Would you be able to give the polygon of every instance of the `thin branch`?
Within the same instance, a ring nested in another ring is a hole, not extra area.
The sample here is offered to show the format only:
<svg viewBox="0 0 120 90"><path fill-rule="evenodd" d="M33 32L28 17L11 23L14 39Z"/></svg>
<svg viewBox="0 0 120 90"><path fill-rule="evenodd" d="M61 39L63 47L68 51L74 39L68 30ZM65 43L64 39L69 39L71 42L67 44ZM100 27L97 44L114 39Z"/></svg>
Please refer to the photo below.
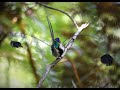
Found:
<svg viewBox="0 0 120 90"><path fill-rule="evenodd" d="M48 74L51 69L52 68L64 57L67 52L71 47L72 46L74 41L82 30L87 27L90 23L91 22L83 24L79 27L78 26L74 20L73 21L72 17L65 12L61 10L54 8L48 6L40 2L37 2L37 3L42 5L46 7L47 8L51 9L56 10L65 14L70 18L76 27L77 28L77 32L73 35L73 38L72 36L70 40L65 46L65 47L64 51L60 57L56 58L56 60L50 64L46 66L46 70L44 74L40 80L37 87L40 88L41 88L42 84L47 76Z"/></svg>
<svg viewBox="0 0 120 90"><path fill-rule="evenodd" d="M66 43L65 49L62 55L59 57L53 62L49 65L47 65L45 73L39 82L37 87L40 88L41 88L42 84L43 83L45 79L52 67L54 67L54 65L55 65L65 56L66 52L70 49L73 44L74 41L77 37L81 31L89 25L89 23L85 24L82 24L80 28L78 30L73 36L67 44Z"/></svg>
<svg viewBox="0 0 120 90"><path fill-rule="evenodd" d="M27 49L28 56L32 70L33 73L35 77L36 81L37 84L39 81L39 79L40 75L39 77L37 73L36 70L37 72L35 65L32 55L31 50L28 43L26 42L25 42ZM25 32L22 22L23 21L19 22L21 33L24 35L26 35Z"/></svg>
<svg viewBox="0 0 120 90"><path fill-rule="evenodd" d="M47 8L51 9L56 10L65 14L71 19L77 29L79 28L77 24L72 18L69 14L61 10L48 6L40 2L35 2L38 4L40 4Z"/></svg>
<svg viewBox="0 0 120 90"><path fill-rule="evenodd" d="M39 77L37 73L36 72L35 64L33 58L32 59L32 54L29 46L27 42L25 42L25 43L27 47L28 57L30 61L30 64L32 68L33 73L36 79L36 83L40 82L39 81Z"/></svg>
<svg viewBox="0 0 120 90"><path fill-rule="evenodd" d="M72 84L74 88L78 88L77 87L74 81L72 79Z"/></svg>
<svg viewBox="0 0 120 90"><path fill-rule="evenodd" d="M71 63L73 71L77 80L78 84L82 89L83 85L81 82L77 69L74 63L73 61L72 63L72 61L68 59L69 62Z"/></svg>

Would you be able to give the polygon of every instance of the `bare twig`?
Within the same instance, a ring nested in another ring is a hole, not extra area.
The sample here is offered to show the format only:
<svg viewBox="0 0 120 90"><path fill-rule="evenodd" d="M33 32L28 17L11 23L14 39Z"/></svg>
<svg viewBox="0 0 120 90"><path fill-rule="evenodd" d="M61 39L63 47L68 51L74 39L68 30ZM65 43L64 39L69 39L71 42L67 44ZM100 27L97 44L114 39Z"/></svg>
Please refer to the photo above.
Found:
<svg viewBox="0 0 120 90"><path fill-rule="evenodd" d="M34 76L35 76L36 82L37 84L39 81L39 77L37 73L36 72L35 64L33 58L32 59L32 54L29 46L27 42L25 42L25 43L27 47L28 57L30 61L30 65L31 65Z"/></svg>
<svg viewBox="0 0 120 90"><path fill-rule="evenodd" d="M73 44L74 41L77 37L81 31L89 25L89 23L85 24L82 24L81 27L80 26L77 32L76 32L67 44L66 43L65 49L62 55L55 60L54 62L49 65L47 65L45 74L43 76L39 82L38 87L39 88L40 88L47 75L53 66L57 64L65 55L66 53L70 48Z"/></svg>
<svg viewBox="0 0 120 90"><path fill-rule="evenodd" d="M37 4L40 4L47 8L51 9L56 10L65 14L71 19L77 29L79 28L77 24L72 18L70 15L63 11L52 7L46 5L40 2L37 2Z"/></svg>
<svg viewBox="0 0 120 90"><path fill-rule="evenodd" d="M28 56L32 70L33 73L35 77L36 81L37 84L39 81L40 75L39 77L37 73L36 70L37 72L35 65L32 55L32 53L28 43L26 42L25 42L27 49ZM19 22L21 32L23 35L27 35L25 33L25 30L23 26L22 22L23 21Z"/></svg>
<svg viewBox="0 0 120 90"><path fill-rule="evenodd" d="M77 69L74 63L73 61L72 63L72 61L68 59L69 62L71 63L73 71L77 80L78 84L82 89L83 85L81 82Z"/></svg>
<svg viewBox="0 0 120 90"><path fill-rule="evenodd" d="M74 81L72 79L72 84L74 88L78 88L77 87Z"/></svg>
<svg viewBox="0 0 120 90"><path fill-rule="evenodd" d="M83 24L82 23L81 27L78 27L78 26L74 20L73 20L71 16L70 16L65 12L61 10L53 8L39 2L38 4L40 4L50 9L56 10L61 12L65 14L72 20L75 25L77 29L77 31L70 40L65 46L65 50L64 51L60 57L56 58L56 60L50 64L46 66L46 70L44 74L40 80L37 87L40 88L41 88L42 84L43 83L45 79L52 67L53 67L65 56L66 52L70 49L73 44L74 41L77 37L81 31L89 25L89 23Z"/></svg>

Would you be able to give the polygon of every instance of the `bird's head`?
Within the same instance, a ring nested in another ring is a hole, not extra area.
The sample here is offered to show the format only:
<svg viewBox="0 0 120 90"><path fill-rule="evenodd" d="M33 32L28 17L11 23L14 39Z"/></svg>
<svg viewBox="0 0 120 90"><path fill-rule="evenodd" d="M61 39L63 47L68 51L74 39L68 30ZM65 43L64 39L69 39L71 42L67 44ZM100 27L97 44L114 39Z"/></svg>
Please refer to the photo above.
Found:
<svg viewBox="0 0 120 90"><path fill-rule="evenodd" d="M55 38L55 41L59 42L60 43L61 43L59 38Z"/></svg>

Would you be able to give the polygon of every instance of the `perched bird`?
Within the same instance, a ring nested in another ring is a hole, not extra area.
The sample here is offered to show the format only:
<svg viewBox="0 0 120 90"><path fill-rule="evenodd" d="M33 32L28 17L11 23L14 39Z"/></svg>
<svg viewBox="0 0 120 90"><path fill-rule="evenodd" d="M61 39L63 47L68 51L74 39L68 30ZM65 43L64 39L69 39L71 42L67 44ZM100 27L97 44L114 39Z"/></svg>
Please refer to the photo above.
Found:
<svg viewBox="0 0 120 90"><path fill-rule="evenodd" d="M108 66L112 65L113 61L113 59L108 53L102 56L101 57L101 61L104 65L105 63L107 67Z"/></svg>
<svg viewBox="0 0 120 90"><path fill-rule="evenodd" d="M47 19L49 27L52 40L51 51L52 51L52 55L56 57L57 57L61 56L64 51L64 47L61 42L59 38L55 38L54 40L54 35L53 31L52 26L48 17L47 18Z"/></svg>
<svg viewBox="0 0 120 90"><path fill-rule="evenodd" d="M10 44L12 47L18 48L19 47L23 47L20 42L15 41L11 41Z"/></svg>

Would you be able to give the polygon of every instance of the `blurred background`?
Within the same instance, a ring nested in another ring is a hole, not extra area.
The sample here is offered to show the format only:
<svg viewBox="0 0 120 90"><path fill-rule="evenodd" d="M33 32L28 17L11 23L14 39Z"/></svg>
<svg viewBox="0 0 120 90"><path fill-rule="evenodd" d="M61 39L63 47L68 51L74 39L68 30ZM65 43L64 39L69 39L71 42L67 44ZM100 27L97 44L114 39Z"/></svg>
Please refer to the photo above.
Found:
<svg viewBox="0 0 120 90"><path fill-rule="evenodd" d="M79 26L84 23L91 22L89 26L82 31L75 41L71 49L67 53L63 59L56 65L54 67L49 73L43 84L43 87L48 88L76 88L74 87L81 88L91 88L95 87L98 88L102 87L106 87L110 88L111 87L116 88L120 87L120 68L119 70L120 62L120 6L120 2L42 2L45 4L52 7L57 8L66 12L76 21ZM64 14L60 12L50 9L44 7L38 3L32 2L1 2L0 5L0 87L3 88L7 87L8 88L33 88L37 86L39 80L42 76L44 74L46 65L51 64L56 58L52 56L51 49L49 45L51 45L51 38L47 20L45 15L48 15L52 25L54 32L54 36L60 38L61 42L65 42L62 44L65 45L76 31L77 30L70 18ZM114 58L112 66L107 66L101 62L100 57L108 52ZM23 47L17 48L11 46L10 43L12 40L17 41L21 43ZM32 37L32 35L41 40L49 44L48 45Z"/></svg>

